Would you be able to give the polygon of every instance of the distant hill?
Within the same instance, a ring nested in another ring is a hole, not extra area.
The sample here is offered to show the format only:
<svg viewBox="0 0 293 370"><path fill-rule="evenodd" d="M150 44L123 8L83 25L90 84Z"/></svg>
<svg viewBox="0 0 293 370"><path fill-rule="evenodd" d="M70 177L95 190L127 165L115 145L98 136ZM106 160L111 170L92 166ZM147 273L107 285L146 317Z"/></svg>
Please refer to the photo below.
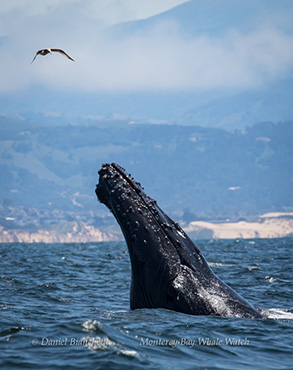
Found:
<svg viewBox="0 0 293 370"><path fill-rule="evenodd" d="M276 122L292 120L293 114L293 97L292 93L293 79L275 82L251 91L247 91L230 96L221 97L210 101L187 112L177 119L176 122L186 125L200 125L206 127L217 127L232 130L236 128L242 129L257 122L264 122L269 121Z"/></svg>
<svg viewBox="0 0 293 370"><path fill-rule="evenodd" d="M15 93L0 93L0 114L18 114L23 115L28 112L32 114L53 112L60 116L59 124L65 116L75 117L101 116L108 117L115 115L130 120L142 120L146 121L163 120L180 125L198 125L208 127L217 127L231 130L244 128L257 122L270 121L277 122L293 120L293 82L290 51L286 47L282 57L285 61L284 71L275 71L282 60L268 61L267 69L271 69L271 73L264 81L256 82L254 88L228 88L216 87L176 89L169 88L147 89L139 89L120 91L113 90L99 91L86 92L75 89L65 90L36 85ZM152 34L158 25L170 23L175 34L174 39L179 38L184 42L206 38L216 43L222 36L233 32L244 37L251 34L265 29L278 32L266 36L262 43L266 44L277 35L290 41L293 34L293 2L289 0L192 0L170 10L147 19L119 24L105 30L101 38L105 37L106 42L124 40L129 37L135 39L143 35ZM239 56L252 45L245 43L239 47ZM265 75L261 61L255 60L256 64ZM275 54L274 50L267 49L268 59ZM227 52L231 51L227 43ZM155 36L151 41L156 40Z"/></svg>
<svg viewBox="0 0 293 370"><path fill-rule="evenodd" d="M121 122L117 126L112 122L96 121L91 124L68 125L34 123L14 118L0 117L0 135L1 141L0 152L1 164L0 203L3 207L18 208L22 207L49 210L59 209L63 212L74 212L73 218L86 212L92 212L90 217L107 211L102 205L98 205L94 192L98 177L97 172L103 162L116 162L120 164L145 186L146 192L156 199L166 211L187 222L199 219L216 220L246 218L268 212L287 212L293 209L293 175L292 168L293 148L292 144L293 138L292 122L277 123L260 123L249 127L244 131L239 130L231 132L220 129L171 125L130 124Z"/></svg>
<svg viewBox="0 0 293 370"><path fill-rule="evenodd" d="M123 23L112 27L112 31L123 35L128 35L139 32L145 32L151 29L157 24L163 21L172 21L176 23L183 34L191 36L197 36L203 34L207 34L211 36L222 34L230 29L236 29L242 32L246 32L261 25L265 24L282 29L287 32L293 33L292 14L292 0L249 0L245 1L241 0L191 0L162 13L147 19Z"/></svg>
<svg viewBox="0 0 293 370"><path fill-rule="evenodd" d="M152 31L157 26L168 22L175 27L180 35L188 40L193 37L212 37L216 39L230 32L237 32L244 35L267 27L271 29L274 28L284 33L293 34L293 3L289 0L256 0L252 1L234 0L191 0L170 10L147 19L120 24L112 27L111 32L122 37L145 34ZM293 80L291 71L285 77L268 82L255 88L238 91L219 89L212 90L208 92L203 89L200 93L183 91L177 93L177 109L170 118L165 112L165 118L170 119L177 124L190 125L198 125L206 127L217 127L227 129L242 129L257 122L271 121L275 122L293 120ZM170 98L170 107L174 104ZM184 106L185 113L180 110Z"/></svg>

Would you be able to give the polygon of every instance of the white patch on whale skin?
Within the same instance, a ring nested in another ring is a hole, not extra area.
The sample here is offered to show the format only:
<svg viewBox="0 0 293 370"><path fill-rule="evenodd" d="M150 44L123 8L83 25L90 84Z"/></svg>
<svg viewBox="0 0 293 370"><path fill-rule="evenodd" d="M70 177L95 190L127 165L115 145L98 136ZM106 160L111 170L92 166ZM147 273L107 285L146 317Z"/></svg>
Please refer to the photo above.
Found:
<svg viewBox="0 0 293 370"><path fill-rule="evenodd" d="M180 273L180 274L177 275L173 282L173 285L175 289L183 289L184 287L185 279L184 275Z"/></svg>
<svg viewBox="0 0 293 370"><path fill-rule="evenodd" d="M180 231L178 229L177 232L182 238L186 239L185 235Z"/></svg>
<svg viewBox="0 0 293 370"><path fill-rule="evenodd" d="M216 314L221 316L225 316L229 317L230 316L237 317L237 313L235 316L235 312L232 312L232 311L227 304L227 300L226 297L218 293L217 289L210 289L210 291L207 290L203 288L199 288L198 294L203 300L207 301L215 313Z"/></svg>
<svg viewBox="0 0 293 370"><path fill-rule="evenodd" d="M218 281L214 281L212 286L204 287L197 278L187 266L182 266L183 268L181 273L177 275L173 282L174 288L185 292L185 296L188 300L193 301L195 295L196 295L209 306L216 316L217 315L229 317L242 317L240 312L238 316L230 307L228 303L230 297L228 297L219 290L219 285ZM196 287L196 290L187 290L186 281L187 277L192 281L191 283L193 287Z"/></svg>

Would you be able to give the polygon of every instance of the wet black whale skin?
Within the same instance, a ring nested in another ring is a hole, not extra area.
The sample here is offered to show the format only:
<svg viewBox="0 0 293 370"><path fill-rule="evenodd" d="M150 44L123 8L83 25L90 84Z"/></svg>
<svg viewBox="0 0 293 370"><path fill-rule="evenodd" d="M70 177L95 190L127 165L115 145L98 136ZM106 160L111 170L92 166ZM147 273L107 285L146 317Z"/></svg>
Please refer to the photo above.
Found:
<svg viewBox="0 0 293 370"><path fill-rule="evenodd" d="M155 201L145 193L143 187L138 183L119 165L113 164L103 164L99 172L99 182L96 188L97 198L108 207L115 217L121 228L128 246L132 269L130 299L130 309L147 308L164 308L192 315L216 315L232 317L253 318L262 318L261 313L216 276L210 268L200 251L181 228L162 211Z"/></svg>

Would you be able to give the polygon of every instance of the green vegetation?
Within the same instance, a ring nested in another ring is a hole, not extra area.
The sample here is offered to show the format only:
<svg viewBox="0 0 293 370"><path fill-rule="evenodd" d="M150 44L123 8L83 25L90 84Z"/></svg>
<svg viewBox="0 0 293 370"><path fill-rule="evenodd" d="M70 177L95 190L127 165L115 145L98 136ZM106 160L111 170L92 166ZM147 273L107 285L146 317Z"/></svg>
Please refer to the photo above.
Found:
<svg viewBox="0 0 293 370"><path fill-rule="evenodd" d="M52 208L80 212L98 209L94 191L98 178L97 172L103 162L116 162L120 164L145 186L146 192L156 199L161 207L168 212L186 221L193 219L232 219L245 218L267 212L293 210L293 174L292 170L293 138L292 122L277 123L260 123L241 131L231 132L219 129L189 126L137 124L138 125L108 123L96 121L96 125L77 125L39 124L1 117L0 122L1 146L0 150L1 166L0 201L2 205L34 207L41 209Z"/></svg>

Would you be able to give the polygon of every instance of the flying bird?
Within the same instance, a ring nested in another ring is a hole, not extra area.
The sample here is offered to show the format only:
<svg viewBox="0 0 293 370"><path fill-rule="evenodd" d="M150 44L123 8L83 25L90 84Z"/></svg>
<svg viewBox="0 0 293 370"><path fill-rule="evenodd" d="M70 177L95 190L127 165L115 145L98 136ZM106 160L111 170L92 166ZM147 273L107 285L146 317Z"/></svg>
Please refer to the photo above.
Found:
<svg viewBox="0 0 293 370"><path fill-rule="evenodd" d="M65 56L72 61L74 61L68 54L61 49L55 49L47 48L45 49L41 49L37 51L31 63L33 63L37 56L40 55L45 56L50 53L51 55L52 53L53 52L57 52Z"/></svg>

